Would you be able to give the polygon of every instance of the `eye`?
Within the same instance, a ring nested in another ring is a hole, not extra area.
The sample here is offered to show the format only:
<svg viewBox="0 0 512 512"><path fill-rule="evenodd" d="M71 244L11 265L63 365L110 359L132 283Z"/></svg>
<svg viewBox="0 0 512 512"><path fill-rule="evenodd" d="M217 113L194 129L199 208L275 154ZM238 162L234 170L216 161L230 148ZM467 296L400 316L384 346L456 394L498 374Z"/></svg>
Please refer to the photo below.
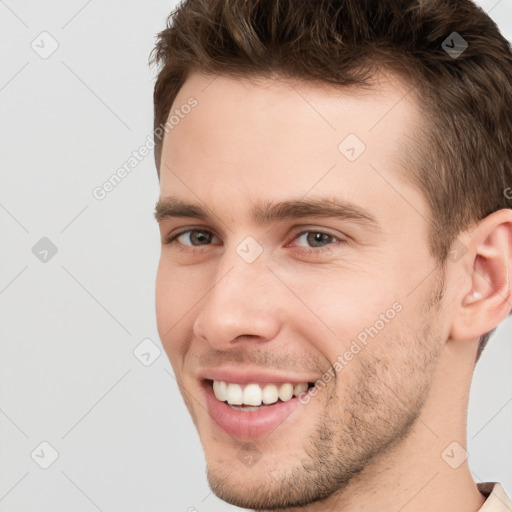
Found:
<svg viewBox="0 0 512 512"><path fill-rule="evenodd" d="M184 245L186 246L190 244L184 243L185 239L189 241L191 246L195 247L207 244L215 235L209 231L205 229L189 229L175 234L165 239L164 244L172 244L176 245L176 241L178 241L179 245Z"/></svg>
<svg viewBox="0 0 512 512"><path fill-rule="evenodd" d="M301 252L310 253L319 253L332 250L333 246L338 246L346 244L346 240L337 237L327 232L319 230L306 230L295 234L293 240L303 240L309 246L303 246L299 244L300 250ZM333 244L333 240L337 240L338 243Z"/></svg>

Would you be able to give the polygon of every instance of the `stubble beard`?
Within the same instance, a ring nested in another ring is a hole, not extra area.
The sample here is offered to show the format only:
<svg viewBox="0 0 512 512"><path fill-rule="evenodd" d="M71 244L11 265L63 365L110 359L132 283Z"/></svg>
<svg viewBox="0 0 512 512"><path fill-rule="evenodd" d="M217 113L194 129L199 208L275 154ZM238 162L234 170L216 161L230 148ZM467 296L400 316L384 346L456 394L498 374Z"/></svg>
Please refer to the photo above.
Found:
<svg viewBox="0 0 512 512"><path fill-rule="evenodd" d="M435 351L419 354L401 362L401 366L406 369L401 373L400 380L409 383L405 384L390 381L393 361L367 357L361 362L356 385L344 390L343 397L336 391L335 380L329 391L327 385L321 393L327 393L322 415L318 419L315 429L303 443L302 454L296 464L284 468L279 466L279 458L276 457L272 475L265 471L252 487L247 481L237 481L236 459L229 471L207 464L207 474L210 487L219 498L238 507L261 511L283 510L322 501L342 494L357 477L377 459L389 454L405 441L421 412L430 388L432 375L438 358ZM415 342L415 346L427 347L437 345L426 338ZM295 432L299 437L301 433L298 428ZM273 457L271 450L266 456ZM256 466L250 471L259 471Z"/></svg>

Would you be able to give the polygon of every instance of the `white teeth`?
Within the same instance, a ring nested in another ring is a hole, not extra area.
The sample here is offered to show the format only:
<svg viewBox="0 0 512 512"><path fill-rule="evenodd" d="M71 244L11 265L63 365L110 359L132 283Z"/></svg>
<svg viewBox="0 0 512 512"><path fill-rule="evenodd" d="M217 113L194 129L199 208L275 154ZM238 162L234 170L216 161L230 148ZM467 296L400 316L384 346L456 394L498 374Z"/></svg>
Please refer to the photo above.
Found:
<svg viewBox="0 0 512 512"><path fill-rule="evenodd" d="M305 391L307 391L308 388L308 384L306 383L303 383L295 385L293 392L293 395L296 396Z"/></svg>
<svg viewBox="0 0 512 512"><path fill-rule="evenodd" d="M243 402L245 405L256 406L260 406L262 402L262 390L258 384L249 384L244 387L243 393Z"/></svg>
<svg viewBox="0 0 512 512"><path fill-rule="evenodd" d="M242 389L240 385L235 383L229 383L227 386L226 399L230 405L241 405L243 402L243 394Z"/></svg>
<svg viewBox="0 0 512 512"><path fill-rule="evenodd" d="M222 401L226 401L227 399L227 386L226 382L222 381L214 381L213 384L213 390L215 395L218 400Z"/></svg>
<svg viewBox="0 0 512 512"><path fill-rule="evenodd" d="M278 391L277 387L273 384L267 384L263 389L262 396L262 400L264 404L272 404L278 401L279 396L278 395Z"/></svg>
<svg viewBox="0 0 512 512"><path fill-rule="evenodd" d="M280 386L279 391L279 398L284 402L285 402L291 399L293 395L293 385L289 383L285 383Z"/></svg>
<svg viewBox="0 0 512 512"><path fill-rule="evenodd" d="M229 405L234 405L239 406L243 404L249 407L240 407L241 410L253 410L263 404L268 405L273 404L280 400L283 402L290 400L293 396L297 396L308 389L308 383L303 383L297 384L285 383L278 385L270 383L263 386L256 383L250 383L243 386L239 384L213 380L213 391L215 396L219 401L228 402Z"/></svg>

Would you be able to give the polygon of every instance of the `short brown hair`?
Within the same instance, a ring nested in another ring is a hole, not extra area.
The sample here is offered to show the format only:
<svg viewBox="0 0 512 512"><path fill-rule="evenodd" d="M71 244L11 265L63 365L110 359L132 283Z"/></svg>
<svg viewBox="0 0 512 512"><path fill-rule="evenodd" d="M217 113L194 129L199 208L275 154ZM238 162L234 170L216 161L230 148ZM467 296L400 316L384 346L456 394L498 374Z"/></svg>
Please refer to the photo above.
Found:
<svg viewBox="0 0 512 512"><path fill-rule="evenodd" d="M512 207L512 201L505 192L512 184L512 53L509 44L486 13L470 0L184 0L169 16L166 29L159 33L150 61L160 67L154 90L154 129L165 125L173 102L189 74L193 72L238 77L282 77L345 87L353 86L366 87L379 70L396 72L414 88L418 104L425 124L411 137L412 149L404 148L402 159L408 170L409 179L423 191L431 210L429 241L432 254L444 266L458 234L473 223L500 209ZM159 172L163 137L155 137L155 161ZM480 354L492 332L480 338Z"/></svg>

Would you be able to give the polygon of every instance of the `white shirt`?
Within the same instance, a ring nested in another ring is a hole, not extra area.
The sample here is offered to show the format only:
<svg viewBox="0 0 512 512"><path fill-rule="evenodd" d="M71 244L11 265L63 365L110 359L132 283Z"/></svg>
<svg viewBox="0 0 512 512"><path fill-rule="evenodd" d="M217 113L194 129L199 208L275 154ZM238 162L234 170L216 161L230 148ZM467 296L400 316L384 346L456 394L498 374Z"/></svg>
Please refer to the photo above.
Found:
<svg viewBox="0 0 512 512"><path fill-rule="evenodd" d="M492 482L486 482L482 483L477 483L478 490L487 498L485 502L478 512L512 512L512 503L500 483Z"/></svg>

